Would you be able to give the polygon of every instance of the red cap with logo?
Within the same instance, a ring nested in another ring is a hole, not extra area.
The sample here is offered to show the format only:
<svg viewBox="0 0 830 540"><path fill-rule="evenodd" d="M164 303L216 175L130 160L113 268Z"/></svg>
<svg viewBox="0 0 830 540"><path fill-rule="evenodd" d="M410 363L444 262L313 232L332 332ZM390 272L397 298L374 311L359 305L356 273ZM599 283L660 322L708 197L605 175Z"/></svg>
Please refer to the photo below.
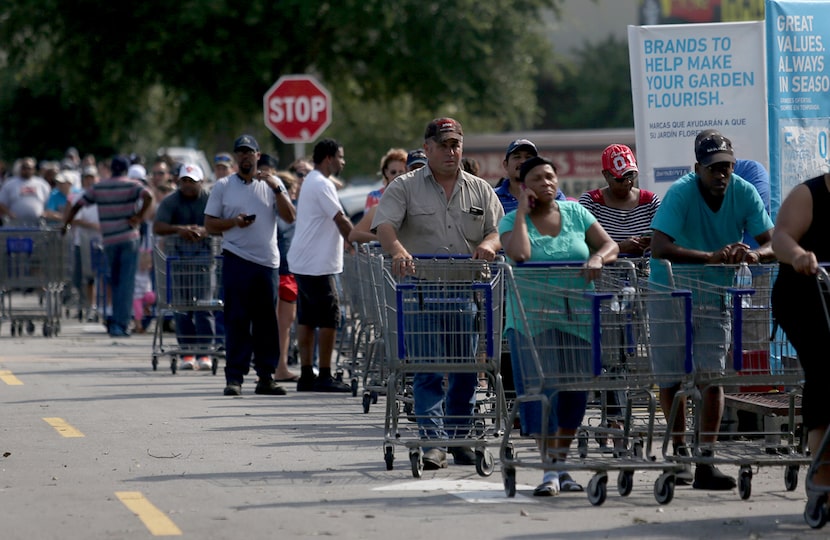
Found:
<svg viewBox="0 0 830 540"><path fill-rule="evenodd" d="M621 178L627 173L633 171L638 172L638 167L633 152L628 146L620 144L612 144L605 148L602 154L602 164L603 170L608 170L615 178Z"/></svg>

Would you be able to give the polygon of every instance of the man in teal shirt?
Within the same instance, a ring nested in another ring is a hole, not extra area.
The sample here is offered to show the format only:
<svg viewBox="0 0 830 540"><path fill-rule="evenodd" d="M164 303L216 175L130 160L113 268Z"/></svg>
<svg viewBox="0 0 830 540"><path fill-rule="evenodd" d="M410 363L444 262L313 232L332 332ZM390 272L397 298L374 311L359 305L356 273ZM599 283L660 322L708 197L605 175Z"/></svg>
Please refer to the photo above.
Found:
<svg viewBox="0 0 830 540"><path fill-rule="evenodd" d="M696 164L693 172L677 180L668 191L652 223L653 230L651 271L650 282L660 285L670 285L668 268L661 260L670 261L676 271L689 275L689 268L679 265L701 265L692 275L702 282L728 286L723 276L731 277L731 273L704 265L737 264L743 261L752 264L773 259L771 244L773 224L765 210L763 202L753 186L733 173L735 162L734 152L730 141L719 133L697 139L695 145ZM653 365L660 384L660 403L667 420L679 389L684 355L682 346L672 347L671 343L680 342L672 302L650 303L649 310ZM713 305L714 313L694 318L694 373L723 372L731 340L731 320L719 301ZM703 404L699 419L703 458L711 457L724 407L723 388L711 385L703 388ZM735 488L735 480L723 474L711 464L701 463L695 470L694 487L700 489L727 490ZM685 445L685 414L681 412L670 426L675 454L689 455ZM741 240L745 231L755 238L760 247L753 249ZM697 293L693 298L697 310L708 305ZM686 483L692 478L689 473L677 475L678 483ZM679 411L686 411L685 397L679 397ZM672 374L678 374L677 380L672 380Z"/></svg>

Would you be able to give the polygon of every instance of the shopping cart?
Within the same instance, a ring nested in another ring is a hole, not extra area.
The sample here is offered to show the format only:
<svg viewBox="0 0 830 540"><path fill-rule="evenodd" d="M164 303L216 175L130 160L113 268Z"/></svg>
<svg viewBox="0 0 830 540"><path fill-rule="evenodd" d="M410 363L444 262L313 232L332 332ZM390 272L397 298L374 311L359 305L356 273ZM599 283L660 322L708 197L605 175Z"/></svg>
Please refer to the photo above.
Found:
<svg viewBox="0 0 830 540"><path fill-rule="evenodd" d="M203 318L202 322L195 322L195 332L183 337L180 333L182 329L178 328L179 338L175 344L165 342L163 324L156 324L153 340L152 367L156 371L160 355L169 355L171 371L175 374L177 370L177 358L185 355L210 356L212 360L212 373L216 375L219 359L224 357L224 349L221 345L221 339L216 337L211 320L213 313L223 311L221 237L210 237L197 242L186 241L174 236L157 237L153 253L153 262L156 280L157 308L160 317L166 314L179 314L186 317ZM179 317L178 323L184 323L183 317Z"/></svg>
<svg viewBox="0 0 830 540"><path fill-rule="evenodd" d="M785 336L772 321L771 291L778 269L777 264L748 265L753 277L751 286L739 287L733 284L740 265L672 265L664 261L672 286L689 290L692 294L695 356L717 350L727 355L724 370L709 370L694 366L693 377L686 379L674 401L668 422L672 426L677 414L688 414L677 406L685 396L691 401L691 427L683 436L692 442L690 455L669 455L667 449L673 433L667 431L663 443L663 459L675 462L718 465L734 465L739 468L738 489L741 499L748 499L751 495L753 470L761 467L784 466L784 487L790 492L797 487L799 467L809 465L800 418L801 394L803 373ZM709 388L724 388L727 413L718 432L704 431L701 425L703 398ZM754 421L739 422L739 410ZM725 327L725 332L713 332L707 329ZM716 444L701 442L717 437Z"/></svg>
<svg viewBox="0 0 830 540"><path fill-rule="evenodd" d="M2 227L0 231L0 290L2 295L1 320L10 321L12 335L23 335L24 327L27 334L34 335L36 322L42 321L42 334L47 337L56 336L60 332L61 297L65 281L64 268L64 243L60 229L26 227Z"/></svg>
<svg viewBox="0 0 830 540"><path fill-rule="evenodd" d="M545 470L571 471L578 470L595 472L587 487L588 500L594 505L601 505L607 497L608 472L618 471L617 486L620 495L628 496L633 488L633 475L636 470L653 470L661 472L654 486L654 498L661 504L668 504L673 498L677 465L655 460L651 449L656 427L657 405L650 388L660 382L651 370L647 308L652 301L677 303L679 318L669 321L677 331L676 343L690 351L690 295L685 291L652 291L639 281L636 267L630 262L604 267L600 278L588 284L583 274L583 263L537 262L506 267L507 301L514 318L513 329L519 354L513 356L515 378L523 391L516 399L518 404L539 404L541 419L539 433L528 433L532 438L513 436L513 421L519 413L519 406L513 407L502 442L500 454L505 492L510 498L516 494L516 468L525 466ZM549 433L549 419L554 403L565 392L615 392L621 396L620 430L609 430L605 421L596 428L583 424L594 413L604 420L609 417L604 399L597 405L600 411L587 411L582 427L577 430L578 454L566 460L571 436ZM603 440L609 435L616 438L616 445L590 444L591 439ZM519 458L518 445L539 459L527 460Z"/></svg>
<svg viewBox="0 0 830 540"><path fill-rule="evenodd" d="M830 497L830 486L815 483L815 477L820 467L829 467L830 463L823 457L830 447L830 428L825 433L809 466L805 480L807 496L804 513L805 522L812 528L817 529L823 528L827 522L830 515L827 504ZM818 291L823 307L826 324L830 325L830 276L828 272L828 266L820 266L817 273Z"/></svg>
<svg viewBox="0 0 830 540"><path fill-rule="evenodd" d="M385 316L383 334L388 366L384 453L387 470L392 470L396 445L408 448L412 475L418 479L423 470L423 446L475 447L477 473L485 477L493 473L494 460L488 446L499 443L505 425L506 409L499 367L502 322L503 274L499 265L462 256L416 256L409 266L410 274L402 277L393 273L390 260L379 257L374 259L381 269ZM405 393L407 377L427 373L476 376L483 373L488 382L487 388L477 387L475 411L469 417L446 414L441 417L419 416L413 411L411 419L424 425L411 427L399 421L409 398ZM438 439L422 438L421 428L432 422L429 427L438 433Z"/></svg>
<svg viewBox="0 0 830 540"><path fill-rule="evenodd" d="M385 392L388 373L384 351L383 320L385 316L383 300L383 260L379 243L357 245L349 266L352 272L343 274L344 288L348 281L352 305L351 311L357 321L352 356L355 360L352 365L353 375L362 379L362 404L364 413L368 413L372 404L377 404L379 395Z"/></svg>

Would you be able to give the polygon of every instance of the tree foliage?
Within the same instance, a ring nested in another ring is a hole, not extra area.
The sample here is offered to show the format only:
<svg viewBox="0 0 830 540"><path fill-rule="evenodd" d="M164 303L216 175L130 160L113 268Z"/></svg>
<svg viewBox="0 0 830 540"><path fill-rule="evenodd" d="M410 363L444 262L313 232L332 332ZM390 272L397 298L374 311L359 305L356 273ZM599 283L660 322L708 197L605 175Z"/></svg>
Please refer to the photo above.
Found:
<svg viewBox="0 0 830 540"><path fill-rule="evenodd" d="M4 119L0 132L0 155L34 154L43 157L73 144L85 151L149 151L159 146L189 142L210 152L226 148L238 132L249 131L278 147L265 130L262 119L262 95L279 76L292 73L313 73L329 88L335 103L335 121L326 136L335 135L349 148L356 148L360 161L371 159L370 171L388 146L415 145L426 121L437 114L455 114L470 129L528 129L539 119L535 81L539 59L551 48L538 31L539 9L556 9L562 0L458 0L451 2L412 0L269 0L251 0L241 5L224 0L183 0L174 3L151 0L112 2L101 0L9 0L0 7L0 113Z"/></svg>
<svg viewBox="0 0 830 540"><path fill-rule="evenodd" d="M634 126L629 59L627 42L610 37L596 44L586 44L576 52L575 58L571 60L557 60L551 68L544 70L538 82L539 105L544 111L544 117L540 122L540 127L547 129L621 128Z"/></svg>

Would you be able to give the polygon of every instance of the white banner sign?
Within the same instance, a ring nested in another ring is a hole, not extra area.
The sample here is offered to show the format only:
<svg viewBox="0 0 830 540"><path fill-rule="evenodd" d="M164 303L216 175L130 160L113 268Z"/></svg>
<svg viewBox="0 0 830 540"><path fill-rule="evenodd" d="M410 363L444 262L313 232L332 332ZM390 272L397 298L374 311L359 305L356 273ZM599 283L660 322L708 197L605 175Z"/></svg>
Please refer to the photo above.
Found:
<svg viewBox="0 0 830 540"><path fill-rule="evenodd" d="M694 163L694 139L702 129L716 129L732 140L737 159L754 159L769 168L767 133L766 77L764 23L759 22L642 26L628 26L628 36L637 157L640 173L640 186L662 196L675 180L692 170Z"/></svg>

